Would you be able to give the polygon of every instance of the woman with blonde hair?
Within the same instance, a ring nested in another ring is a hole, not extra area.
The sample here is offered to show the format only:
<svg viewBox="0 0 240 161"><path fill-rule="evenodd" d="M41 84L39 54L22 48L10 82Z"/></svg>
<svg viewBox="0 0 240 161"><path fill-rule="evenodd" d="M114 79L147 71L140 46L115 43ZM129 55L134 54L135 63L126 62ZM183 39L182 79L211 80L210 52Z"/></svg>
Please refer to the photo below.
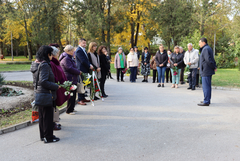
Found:
<svg viewBox="0 0 240 161"><path fill-rule="evenodd" d="M183 62L183 54L180 53L180 51L179 46L175 46L174 51L174 53L172 53L169 60L170 62L171 67L172 79L172 84L173 82L172 88L178 88L179 81L180 79L180 75Z"/></svg>
<svg viewBox="0 0 240 161"><path fill-rule="evenodd" d="M101 77L101 71L100 64L100 60L99 56L96 51L97 51L97 44L96 42L92 42L89 44L88 55L87 53L89 60L90 64L92 64L96 72L97 76L97 77L100 81ZM95 96L94 95L94 100L98 100L99 98Z"/></svg>

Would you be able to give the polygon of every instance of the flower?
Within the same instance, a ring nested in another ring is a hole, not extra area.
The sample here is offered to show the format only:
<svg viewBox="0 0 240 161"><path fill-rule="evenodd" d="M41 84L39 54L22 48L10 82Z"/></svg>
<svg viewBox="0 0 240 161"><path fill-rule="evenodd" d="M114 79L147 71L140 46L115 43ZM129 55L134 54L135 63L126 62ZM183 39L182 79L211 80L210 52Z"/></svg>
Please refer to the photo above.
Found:
<svg viewBox="0 0 240 161"><path fill-rule="evenodd" d="M96 79L95 77L94 81L98 80Z"/></svg>
<svg viewBox="0 0 240 161"><path fill-rule="evenodd" d="M83 81L85 87L86 86L88 85L92 82L88 79L91 79L89 78L85 81Z"/></svg>
<svg viewBox="0 0 240 161"><path fill-rule="evenodd" d="M70 88L71 91L72 89L72 91L77 89L77 86L76 85L72 85Z"/></svg>
<svg viewBox="0 0 240 161"><path fill-rule="evenodd" d="M178 73L175 71L173 75L177 75Z"/></svg>
<svg viewBox="0 0 240 161"><path fill-rule="evenodd" d="M70 96L73 96L73 93L70 93Z"/></svg>
<svg viewBox="0 0 240 161"><path fill-rule="evenodd" d="M64 92L65 96L69 95L71 93L68 91L66 91Z"/></svg>

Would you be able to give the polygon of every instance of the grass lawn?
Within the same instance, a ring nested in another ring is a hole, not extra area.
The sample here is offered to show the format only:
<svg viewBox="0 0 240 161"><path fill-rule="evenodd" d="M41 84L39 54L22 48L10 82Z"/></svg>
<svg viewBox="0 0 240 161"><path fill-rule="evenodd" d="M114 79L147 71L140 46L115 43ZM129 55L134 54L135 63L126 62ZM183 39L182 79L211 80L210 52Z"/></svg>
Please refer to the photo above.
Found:
<svg viewBox="0 0 240 161"><path fill-rule="evenodd" d="M237 68L233 68L235 69L218 69L215 75L213 75L212 80L212 85L215 86L232 87L236 87L240 88L240 70L239 72Z"/></svg>
<svg viewBox="0 0 240 161"><path fill-rule="evenodd" d="M17 71L30 70L31 64L0 64L0 72L5 71Z"/></svg>
<svg viewBox="0 0 240 161"><path fill-rule="evenodd" d="M27 58L24 56L15 56L13 60L14 61L29 61L28 58ZM1 60L0 59L0 63L1 61L5 62L8 61L12 61L12 57L10 56L5 56L5 59ZM33 56L33 59L35 59L35 56Z"/></svg>

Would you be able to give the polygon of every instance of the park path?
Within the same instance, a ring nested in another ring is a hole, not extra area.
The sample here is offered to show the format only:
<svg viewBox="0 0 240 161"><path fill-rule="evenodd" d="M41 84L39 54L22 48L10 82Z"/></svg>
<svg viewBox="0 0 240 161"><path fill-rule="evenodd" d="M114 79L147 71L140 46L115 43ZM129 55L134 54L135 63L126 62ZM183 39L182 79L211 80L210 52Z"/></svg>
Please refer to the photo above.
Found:
<svg viewBox="0 0 240 161"><path fill-rule="evenodd" d="M202 90L190 91L187 90L187 85L180 86L180 89L170 89L171 84L166 84L164 88L157 88L157 84L149 83L142 83L139 78L136 83L130 83L127 79L124 83L113 80L107 80L106 85L106 93L110 96L103 101L97 101L93 107L89 104L85 106L76 105L77 115L72 115L62 114L61 117L62 130L53 133L62 140L56 143L45 144L39 140L38 124L20 130L2 135L0 135L0 152L1 160L5 161L12 160L24 161L29 160L38 160L77 161L81 160L88 161L204 161L217 161L240 160L240 121L239 117L240 111L240 93L236 91L213 90L213 97L211 106L207 107L200 107L196 105L203 99Z"/></svg>

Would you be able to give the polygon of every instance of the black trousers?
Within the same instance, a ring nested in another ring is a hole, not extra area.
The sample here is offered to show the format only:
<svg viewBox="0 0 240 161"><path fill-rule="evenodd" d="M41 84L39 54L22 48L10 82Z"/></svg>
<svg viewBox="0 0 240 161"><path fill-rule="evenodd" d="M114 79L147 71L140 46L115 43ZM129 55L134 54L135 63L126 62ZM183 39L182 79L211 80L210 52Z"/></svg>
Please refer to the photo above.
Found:
<svg viewBox="0 0 240 161"><path fill-rule="evenodd" d="M153 70L153 82L155 83L157 77L157 81L158 83L157 71L158 70Z"/></svg>
<svg viewBox="0 0 240 161"><path fill-rule="evenodd" d="M185 67L182 67L181 70L180 77L180 81L181 83L184 82L184 75Z"/></svg>
<svg viewBox="0 0 240 161"><path fill-rule="evenodd" d="M67 106L66 113L70 113L74 111L75 104L76 98L76 96L77 90L74 90L73 92L72 90L73 96L71 96L67 103Z"/></svg>
<svg viewBox="0 0 240 161"><path fill-rule="evenodd" d="M105 89L106 75L108 74L101 73L100 84L100 88L103 95L107 93L105 93Z"/></svg>
<svg viewBox="0 0 240 161"><path fill-rule="evenodd" d="M39 126L40 134L40 138L52 139L53 137L53 107L45 107L41 106L38 108L39 114Z"/></svg>
<svg viewBox="0 0 240 161"><path fill-rule="evenodd" d="M199 86L199 74L196 74L196 86Z"/></svg>
<svg viewBox="0 0 240 161"><path fill-rule="evenodd" d="M117 68L117 79L119 82L120 73L121 75L121 81L123 81L123 77L124 75L122 71L125 69L123 68Z"/></svg>
<svg viewBox="0 0 240 161"><path fill-rule="evenodd" d="M166 68L166 82L169 82L169 77L170 79L171 84L172 82L172 76L170 68Z"/></svg>

